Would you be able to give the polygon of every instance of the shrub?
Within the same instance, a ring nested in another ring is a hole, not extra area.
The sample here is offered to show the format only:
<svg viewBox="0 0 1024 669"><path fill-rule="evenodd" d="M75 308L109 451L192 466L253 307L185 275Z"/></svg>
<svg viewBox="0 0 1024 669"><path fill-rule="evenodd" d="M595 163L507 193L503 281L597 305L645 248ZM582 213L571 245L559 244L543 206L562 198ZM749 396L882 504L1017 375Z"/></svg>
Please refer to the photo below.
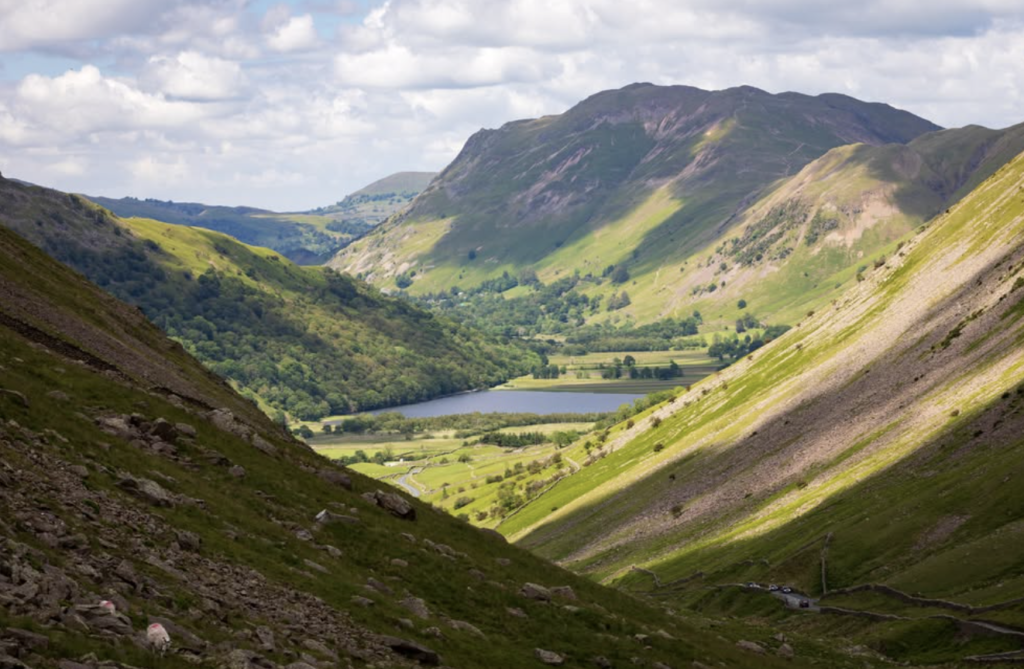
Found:
<svg viewBox="0 0 1024 669"><path fill-rule="evenodd" d="M653 449L655 453L662 451L664 448L664 444L661 442L659 442L654 445Z"/></svg>
<svg viewBox="0 0 1024 669"><path fill-rule="evenodd" d="M459 509L469 505L475 500L473 498L466 496L462 496L457 498L453 504L453 509Z"/></svg>

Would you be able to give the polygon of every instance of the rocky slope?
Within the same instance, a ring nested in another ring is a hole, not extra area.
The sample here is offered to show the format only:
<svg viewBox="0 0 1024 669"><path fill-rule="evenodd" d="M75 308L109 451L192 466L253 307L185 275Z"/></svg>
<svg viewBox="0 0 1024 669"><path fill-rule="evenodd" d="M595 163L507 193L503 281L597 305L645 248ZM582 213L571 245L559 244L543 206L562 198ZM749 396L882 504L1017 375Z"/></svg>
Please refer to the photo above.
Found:
<svg viewBox="0 0 1024 669"><path fill-rule="evenodd" d="M290 437L162 334L134 308L119 303L6 229L0 228L0 551L0 666L15 668L184 667L275 668L449 666L453 667L612 666L683 667L694 662L742 666L751 656L782 645L766 638L759 647L735 645L739 628L699 631L707 623L686 620L575 576L416 501L378 490L377 483L332 465ZM169 633L170 647L158 657L146 632L157 623ZM761 655L758 666L791 666L773 655ZM796 644L799 659L821 644Z"/></svg>
<svg viewBox="0 0 1024 669"><path fill-rule="evenodd" d="M668 600L694 602L707 583L788 582L817 597L849 587L880 583L919 597L952 600L972 617L1018 629L1024 578L1019 570L1024 494L1015 482L1024 472L1024 289L1024 153L1002 168L890 257L865 270L863 280L777 340L634 422L611 431L600 460L561 482L499 528L523 545L602 579L651 587L651 576L629 571L636 564L656 573L661 584L678 581ZM931 657L961 658L971 650L948 645ZM947 620L940 634L953 635Z"/></svg>

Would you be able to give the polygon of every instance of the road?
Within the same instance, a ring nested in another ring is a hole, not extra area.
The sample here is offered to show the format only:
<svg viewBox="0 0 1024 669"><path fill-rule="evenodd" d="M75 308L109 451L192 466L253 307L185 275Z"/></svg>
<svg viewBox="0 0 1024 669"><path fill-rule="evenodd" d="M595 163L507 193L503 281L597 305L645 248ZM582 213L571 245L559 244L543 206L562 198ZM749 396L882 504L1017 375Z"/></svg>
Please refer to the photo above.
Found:
<svg viewBox="0 0 1024 669"><path fill-rule="evenodd" d="M412 497L419 498L421 494L420 490L411 484L407 482L408 477L420 472L424 468L420 467L412 467L409 471L398 478L396 483L408 492Z"/></svg>

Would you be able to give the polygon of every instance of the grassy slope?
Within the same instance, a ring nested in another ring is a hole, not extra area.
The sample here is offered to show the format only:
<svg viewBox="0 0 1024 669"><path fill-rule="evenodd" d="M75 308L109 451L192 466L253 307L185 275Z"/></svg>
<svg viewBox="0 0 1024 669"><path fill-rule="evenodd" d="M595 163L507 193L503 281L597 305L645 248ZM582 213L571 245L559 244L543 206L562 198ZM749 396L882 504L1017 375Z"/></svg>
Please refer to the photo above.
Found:
<svg viewBox="0 0 1024 669"><path fill-rule="evenodd" d="M148 199L91 197L90 199L121 217L153 219L175 224L201 227L227 234L247 244L273 249L298 264L320 264L363 232L378 224L407 206L427 185L435 173L403 172L379 180L357 191L338 204L308 212L280 213L246 207L215 206L196 203L181 203Z"/></svg>
<svg viewBox="0 0 1024 669"><path fill-rule="evenodd" d="M138 635L154 614L169 619L208 644L193 657L183 653L186 633L175 631L173 652L159 661L135 646L61 622L27 589L0 609L0 626L34 630L50 640L21 656L34 667L56 667L59 660L95 653L93 660L114 660L142 667L222 666L232 649L255 651L283 665L309 649L304 640L320 641L355 666L409 666L383 649L378 633L407 637L434 648L451 667L542 666L532 653L535 646L563 652L575 666L600 653L619 666L640 655L647 662L743 663L743 653L727 638L744 632L733 624L710 635L699 630L707 624L673 617L634 598L577 577L417 502L417 520L401 522L359 496L378 484L353 473L354 493L329 484L314 473L325 461L292 440L128 306L120 304L4 228L0 231L0 364L3 370L0 410L0 452L5 465L0 530L8 541L1 550L22 579L40 571L71 585L60 605L90 603L113 594ZM168 456L98 430L94 418L129 413L191 424L198 432ZM125 473L156 479L173 493L203 502L155 508L125 494L114 484ZM526 580L549 585L571 584L579 597L576 614L526 600L516 592ZM204 418L210 407L227 407L278 450L275 456L265 454ZM433 616L404 628L397 619L413 617L397 601L408 595L424 598ZM357 516L360 521L316 528L312 516L323 507ZM53 532L62 537L80 534L86 546L74 552L55 546ZM264 626L276 639L273 650L260 650L253 628ZM175 536L189 530L202 542L196 550L182 550ZM210 453L246 468L244 478L231 477ZM486 637L447 626L445 617L472 622ZM652 637L641 647L629 635L664 629L672 638ZM455 559L427 549L429 539L452 547ZM127 587L119 577L128 568L139 573L139 587ZM372 576L395 594L364 587ZM376 601L370 608L354 604L355 595ZM510 616L505 607L522 607L526 618ZM315 539L304 542L296 532L311 529ZM436 625L444 629L441 638L423 630ZM809 641L805 653L827 653ZM761 666L783 666L781 661L767 658ZM341 549L333 556L323 551L324 544ZM47 530L32 529L44 517ZM416 543L397 536L410 532ZM84 467L85 479L71 468Z"/></svg>
<svg viewBox="0 0 1024 669"><path fill-rule="evenodd" d="M643 84L597 94L561 115L511 123L496 131L482 131L469 140L462 153L419 198L408 214L342 254L334 263L382 282L413 267L418 271L414 292L475 284L484 278L536 263L542 277L551 278L558 270L600 271L607 266L627 259L640 275L677 263L717 236L742 205L775 180L792 174L833 147L858 140L871 143L904 142L936 126L891 108L827 96L771 95L746 87L711 93L686 87L659 87ZM466 260L471 249L479 255L475 261Z"/></svg>
<svg viewBox="0 0 1024 669"><path fill-rule="evenodd" d="M590 320L630 317L641 323L700 311L711 328L728 326L745 311L735 306L743 298L758 317L790 324L853 285L858 268L892 251L914 229L950 205L1024 148L1024 125L999 131L976 127L928 133L904 144L872 145L884 140L836 147L836 128L823 124L805 126L788 114L794 109L814 110L804 97L769 99L737 90L695 102L684 97L673 101L679 108L689 134L667 141L669 120L658 126L658 142L624 182L617 182L601 161L585 168L571 161L593 127L582 121L619 107L620 117L651 102L622 95L626 101L602 94L561 116L516 123L476 138L411 211L342 253L336 263L388 287L394 275L415 270L412 293L474 285L507 271L514 277L524 265L531 265L545 283L577 270L599 276L610 265L627 264L632 279L626 284L586 285L584 293L606 299L625 288L633 304L611 315L601 312ZM764 249L764 260L745 266L728 246L780 206L795 203L806 208L784 234ZM567 211L537 218L547 205L532 189L546 182L553 201L566 197ZM817 213L839 224L808 244L811 222ZM521 146L547 146L552 162L545 163L532 151L516 152L505 136L521 138ZM574 193L572 184L591 183L603 184L587 196ZM544 173L540 166L560 161L566 171ZM891 115L872 119L879 127L899 121ZM595 135L590 156L601 152L601 136ZM833 105L853 104L848 100L825 96ZM715 115L727 104L737 105L724 117ZM531 196L539 200L534 210L522 203Z"/></svg>
<svg viewBox="0 0 1024 669"><path fill-rule="evenodd" d="M5 181L1 183L7 204L2 221L58 257L81 269L109 289L147 308L150 316L175 333L190 350L222 374L237 381L247 394L281 410L297 412L293 399L301 392L314 402L326 401L335 412L398 403L497 383L530 367L533 357L485 340L461 327L379 293L357 281L315 268L297 267L273 251L247 246L217 232L141 219L119 220L73 196ZM221 305L212 311L202 306L218 295L201 298L200 276L216 276L222 295L230 288L240 297L230 310ZM293 372L287 380L285 367L302 366L301 380ZM280 392L282 383L294 392Z"/></svg>
<svg viewBox="0 0 1024 669"><path fill-rule="evenodd" d="M624 579L628 565L641 564L656 570L665 582L701 570L721 583L764 577L791 580L810 592L821 592L820 551L826 534L833 533L826 579L831 589L876 580L911 591L987 604L1024 595L1018 521L1024 511L1024 493L1012 482L1024 472L1024 351L1021 347L1024 286L1024 154L999 171L864 281L782 338L659 410L664 422L656 428L641 420L605 459L556 486L501 528L526 546L606 580ZM654 454L655 441L668 446Z"/></svg>

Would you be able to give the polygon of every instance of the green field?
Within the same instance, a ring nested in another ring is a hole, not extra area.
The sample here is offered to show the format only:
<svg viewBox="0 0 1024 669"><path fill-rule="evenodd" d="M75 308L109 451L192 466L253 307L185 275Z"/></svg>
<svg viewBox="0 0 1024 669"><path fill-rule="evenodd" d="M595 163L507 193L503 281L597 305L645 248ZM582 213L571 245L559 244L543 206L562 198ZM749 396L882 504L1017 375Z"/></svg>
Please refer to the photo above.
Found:
<svg viewBox="0 0 1024 669"><path fill-rule="evenodd" d="M396 435L320 435L308 441L316 452L333 459L352 456L361 451L371 458L378 453L387 454L388 462L360 462L349 465L352 469L397 486L397 479L407 474L405 483L419 491L422 499L454 514L467 513L474 524L494 526L501 518L493 513L499 502L499 489L502 482L510 478L521 496L532 483L549 478L562 468L567 472L580 468L579 464L586 456L586 449L577 443L559 450L554 441L518 448L503 448L493 445L476 443L479 437L457 438L451 430L407 439ZM501 428L499 432L513 434L537 432L552 436L559 432L574 432L584 435L594 428L593 423L554 423ZM456 507L466 497L473 501ZM550 464L541 468L533 462Z"/></svg>
<svg viewBox="0 0 1024 669"><path fill-rule="evenodd" d="M712 374L719 368L721 363L707 355L707 349L680 351L616 352L591 353L584 355L551 355L548 362L566 369L557 379L536 379L529 375L518 377L496 388L500 390L540 390L558 392L581 392L647 394L677 387L691 385ZM683 376L666 380L650 379L602 379L601 375L604 368L615 366L615 362L623 360L631 355L637 368L650 367L666 367L673 361L683 369Z"/></svg>

